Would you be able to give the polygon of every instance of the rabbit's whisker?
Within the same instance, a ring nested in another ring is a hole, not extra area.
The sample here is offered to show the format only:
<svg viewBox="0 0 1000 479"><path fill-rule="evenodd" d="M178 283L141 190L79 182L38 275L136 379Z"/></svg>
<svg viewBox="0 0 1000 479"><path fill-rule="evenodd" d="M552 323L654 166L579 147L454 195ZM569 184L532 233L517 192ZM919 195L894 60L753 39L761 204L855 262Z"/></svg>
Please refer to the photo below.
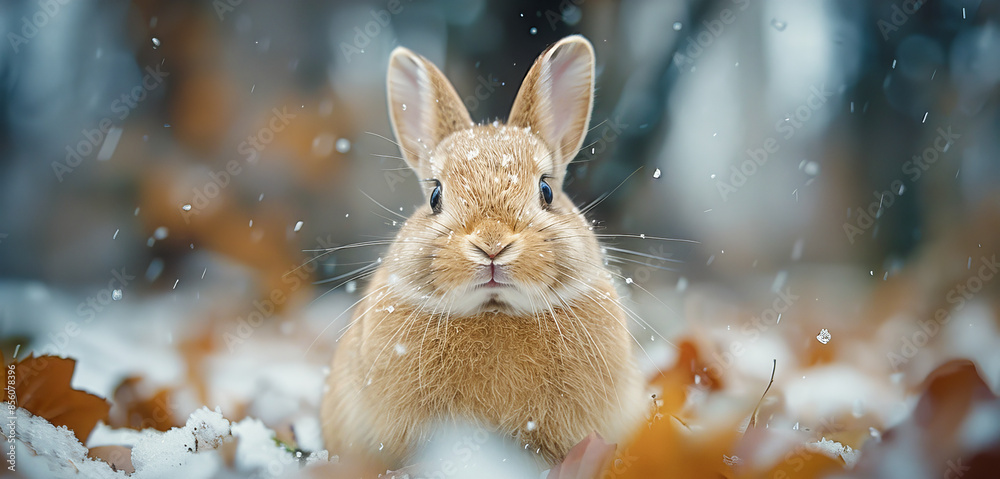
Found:
<svg viewBox="0 0 1000 479"><path fill-rule="evenodd" d="M602 350L587 328L585 323L567 303L560 293L550 285L546 285L563 306L564 310L570 313L577 320L577 324L582 328L587 337L589 344L592 344L594 349L598 354L603 363L606 370L620 410L624 410L614 382L613 374ZM603 376L603 371L596 365L590 361L590 356L586 355L588 362L591 366L598 374ZM610 399L607 392L607 385L602 383L603 391L606 402Z"/></svg>
<svg viewBox="0 0 1000 479"><path fill-rule="evenodd" d="M419 156L407 148L403 146L402 142L397 142L391 139L379 134L370 131L366 131L365 133L387 141L395 145L400 148L400 150L411 155L415 158L419 157Z"/></svg>
<svg viewBox="0 0 1000 479"><path fill-rule="evenodd" d="M669 306L641 285L633 280L630 284L636 287L648 295L669 311L676 317L680 318L680 315ZM641 321L656 335L676 349L680 349L661 334L650 324L636 315L637 319ZM620 274L610 270L610 273L624 280L627 279ZM626 306L622 305L623 309L630 311Z"/></svg>
<svg viewBox="0 0 1000 479"><path fill-rule="evenodd" d="M629 263L636 264L649 267L660 270L667 271L676 272L680 270L674 268L670 268L658 265L650 264L646 262L637 260L609 255L604 256L610 261L618 263Z"/></svg>
<svg viewBox="0 0 1000 479"><path fill-rule="evenodd" d="M683 263L683 261L671 258L662 257L651 254L620 248L604 245L604 248L611 251L619 252L656 260L667 262L676 263Z"/></svg>
<svg viewBox="0 0 1000 479"><path fill-rule="evenodd" d="M554 278L559 283L567 287L572 288L585 297L596 304L607 312L610 316L615 317L612 312L605 308L599 298L595 298L586 292L591 291L600 294L601 292L586 282L569 274L563 273L563 275L582 285L585 289L566 284ZM604 298L618 305L624 313L630 318L634 320L644 329L648 329L652 331L664 341L679 351L679 348L661 334L640 316L622 303L621 299L617 300L609 298ZM659 369L658 365L653 361L637 338L629 330L628 333L650 362ZM628 329L626 324L621 325Z"/></svg>
<svg viewBox="0 0 1000 479"><path fill-rule="evenodd" d="M673 242L679 242L696 244L700 244L700 241L695 240L676 238L668 238L636 234L594 234L598 237L618 237L642 239L649 240L653 240Z"/></svg>
<svg viewBox="0 0 1000 479"><path fill-rule="evenodd" d="M334 277L316 281L311 284L317 285L331 283L347 277L350 277L358 273L362 273L375 268L380 264L380 261L373 261L365 265L350 272L339 275ZM356 278L352 278L347 281L348 282L352 281Z"/></svg>
<svg viewBox="0 0 1000 479"><path fill-rule="evenodd" d="M393 240L387 239L382 240L376 240L353 243L336 247L332 247L315 249L305 249L300 251L307 252L318 252L329 253L345 249L370 246L383 245L391 245Z"/></svg>
<svg viewBox="0 0 1000 479"><path fill-rule="evenodd" d="M369 297L388 287L390 285L386 285L375 289L358 300L347 308L343 312L328 323L317 335L307 348L303 355L307 355L310 350L329 328L347 312L352 310L356 306L367 299ZM349 328L353 324L357 321L357 318L341 329L342 332ZM339 336L337 341L339 341Z"/></svg>
<svg viewBox="0 0 1000 479"><path fill-rule="evenodd" d="M359 190L364 196L386 211L400 218L405 222L408 218L399 213L392 210L383 205L369 195L363 191Z"/></svg>
<svg viewBox="0 0 1000 479"><path fill-rule="evenodd" d="M313 262L318 260L331 253L346 249L391 244L393 243L388 240L379 240L375 241L370 241L354 243L337 247L318 249L301 250L304 252L322 252L308 259L303 263L282 275L282 278L294 273Z"/></svg>
<svg viewBox="0 0 1000 479"><path fill-rule="evenodd" d="M413 310L405 319L399 323L389 340L383 342L385 343L373 361L368 371L365 375L361 383L362 387L359 388L358 395L364 388L367 385L373 371L377 365L381 356L389 346L394 344L396 337L402 333L411 325L413 317L424 311L424 306L432 299L429 297L423 300L418 307ZM393 314L391 313L384 315L382 319L374 326L369 331L367 336L363 338L361 344L364 344L381 324Z"/></svg>
<svg viewBox="0 0 1000 479"><path fill-rule="evenodd" d="M418 386L423 390L423 373L424 369L423 354L425 347L426 338L431 324L435 322L435 318L438 308L444 301L446 297L442 296L435 305L428 319L425 323L423 332L418 350ZM436 329L435 334L439 331ZM440 318L436 321L440 322Z"/></svg>
<svg viewBox="0 0 1000 479"><path fill-rule="evenodd" d="M583 208L581 209L581 213L585 214L595 207L597 206L613 194L630 179L636 174L644 168L640 166L623 180L613 189L611 191L601 195L598 199L592 202Z"/></svg>

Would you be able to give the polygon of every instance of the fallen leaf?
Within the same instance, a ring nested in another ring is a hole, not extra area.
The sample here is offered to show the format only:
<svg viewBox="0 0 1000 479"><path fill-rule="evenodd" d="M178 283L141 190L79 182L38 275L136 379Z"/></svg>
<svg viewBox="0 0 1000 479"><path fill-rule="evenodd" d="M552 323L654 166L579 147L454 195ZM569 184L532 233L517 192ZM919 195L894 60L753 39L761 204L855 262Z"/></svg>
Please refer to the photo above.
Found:
<svg viewBox="0 0 1000 479"><path fill-rule="evenodd" d="M809 444L801 444L784 453L781 461L770 470L760 474L755 477L779 478L792 478L801 479L826 477L830 474L843 471L845 463L842 459L830 457L823 453L818 451L816 446Z"/></svg>
<svg viewBox="0 0 1000 479"><path fill-rule="evenodd" d="M995 441L971 447L963 437L971 414L976 410L996 410L1000 405L1000 399L990 391L975 364L967 360L954 360L940 366L928 375L922 385L922 394L911 416L883 434L881 442L869 441L862 450L861 458L853 474L857 478L885 477L893 459L902 455L914 458L914 466L922 470L937 471L946 477L977 478L993 478L1000 467L1000 443Z"/></svg>
<svg viewBox="0 0 1000 479"><path fill-rule="evenodd" d="M132 463L131 456L131 449L127 447L111 445L113 446L100 446L89 448L88 457L105 461L110 465L113 471L122 471L130 474L136 472Z"/></svg>
<svg viewBox="0 0 1000 479"><path fill-rule="evenodd" d="M35 415L43 418L57 426L65 426L74 433L81 443L85 444L88 437L98 421L107 419L110 407L109 403L104 399L92 394L72 388L71 383L76 361L72 359L46 355L37 357L31 355L12 365L15 377L13 389L16 393L16 405L22 407Z"/></svg>
<svg viewBox="0 0 1000 479"><path fill-rule="evenodd" d="M619 448L615 458L604 472L604 477L644 479L658 478L689 477L736 477L732 467L724 462L726 455L731 455L736 441L740 435L735 425L743 416L734 415L730 420L735 426L727 429L689 428L684 414L688 393L693 387L710 390L721 387L721 378L711 374L712 369L699 354L696 346L690 340L679 344L680 353L674 366L656 376L651 384L661 392L655 397L648 422L639 429L630 442ZM695 377L701 377L700 385L696 385Z"/></svg>
<svg viewBox="0 0 1000 479"><path fill-rule="evenodd" d="M592 433L571 448L562 462L554 467L548 475L548 479L598 479L602 472L614 457L616 445L605 442L603 438L596 433Z"/></svg>
<svg viewBox="0 0 1000 479"><path fill-rule="evenodd" d="M151 428L161 431L167 431L174 427L184 426L176 418L170 390L163 387L150 397L143 392L142 379L138 377L129 377L122 381L113 393L113 404L109 413L108 424L115 428L129 428L139 430Z"/></svg>

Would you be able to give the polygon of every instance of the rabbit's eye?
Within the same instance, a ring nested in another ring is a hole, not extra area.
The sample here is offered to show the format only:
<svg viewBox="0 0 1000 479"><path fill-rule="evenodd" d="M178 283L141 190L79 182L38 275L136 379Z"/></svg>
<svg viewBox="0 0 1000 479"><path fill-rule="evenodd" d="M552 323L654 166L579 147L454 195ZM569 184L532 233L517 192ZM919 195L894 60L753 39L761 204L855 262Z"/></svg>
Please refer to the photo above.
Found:
<svg viewBox="0 0 1000 479"><path fill-rule="evenodd" d="M436 181L436 185L430 196L430 205L434 213L439 213L441 210L441 200L442 188L440 182Z"/></svg>
<svg viewBox="0 0 1000 479"><path fill-rule="evenodd" d="M546 205L552 204L553 196L553 192L551 188L545 180L546 179L541 179L539 184L541 196Z"/></svg>

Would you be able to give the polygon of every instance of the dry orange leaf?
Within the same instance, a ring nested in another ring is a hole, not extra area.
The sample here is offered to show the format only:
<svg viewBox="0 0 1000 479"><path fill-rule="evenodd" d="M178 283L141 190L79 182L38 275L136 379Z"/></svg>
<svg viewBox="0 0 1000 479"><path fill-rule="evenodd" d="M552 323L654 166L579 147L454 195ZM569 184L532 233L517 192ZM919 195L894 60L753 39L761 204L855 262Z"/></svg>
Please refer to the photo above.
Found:
<svg viewBox="0 0 1000 479"><path fill-rule="evenodd" d="M756 477L762 477L779 479L786 478L804 479L826 477L831 474L843 471L845 462L841 459L834 459L821 452L814 450L810 445L801 445L786 452L781 461L765 473L756 475Z"/></svg>
<svg viewBox="0 0 1000 479"><path fill-rule="evenodd" d="M113 446L99 446L88 449L88 457L105 461L110 465L113 471L122 471L130 474L135 472L134 466L131 459L131 449L127 447Z"/></svg>
<svg viewBox="0 0 1000 479"><path fill-rule="evenodd" d="M997 400L983 380L976 365L971 360L951 360L938 367L925 378L922 387L924 392L913 414L913 418L920 426L929 430L937 440L949 440L957 434L964 419L976 403Z"/></svg>
<svg viewBox="0 0 1000 479"><path fill-rule="evenodd" d="M550 471L547 479L595 479L600 477L600 473L609 465L615 454L616 445L607 443L599 434L592 433L570 449L565 459Z"/></svg>
<svg viewBox="0 0 1000 479"><path fill-rule="evenodd" d="M57 426L64 426L73 431L82 444L84 443L99 420L106 420L110 407L107 401L95 395L72 388L71 383L76 360L51 356L34 357L30 355L12 366L15 372L14 390L17 395L17 405Z"/></svg>
<svg viewBox="0 0 1000 479"><path fill-rule="evenodd" d="M980 444L970 449L961 436L971 414L976 408L995 409L1000 403L1000 398L993 394L982 378L976 365L969 360L957 359L941 365L927 376L922 385L923 392L912 414L909 418L882 434L882 442L866 444L858 465L853 472L854 477L863 478L883 477L886 472L885 464L892 464L891 458L901 449L918 458L920 467L940 472L944 477L963 478L994 478L1000 468L1000 443L994 442ZM985 425L988 429L996 425Z"/></svg>
<svg viewBox="0 0 1000 479"><path fill-rule="evenodd" d="M124 427L139 430L150 428L154 428L160 431L167 431L174 427L180 427L184 425L175 419L174 408L171 402L171 391L165 388L161 388L151 397L143 396L141 385L142 379L138 377L128 377L116 388L113 397L113 405L110 410L108 424L113 427L118 428Z"/></svg>
<svg viewBox="0 0 1000 479"><path fill-rule="evenodd" d="M691 431L679 416L686 401L688 388L695 385L695 375L704 375L705 365L693 343L686 341L679 346L680 353L674 366L656 377L651 383L662 391L652 412L648 424L640 429L629 444L619 448L619 452L602 477L645 479L682 477L687 478L715 478L736 477L732 467L724 463L724 454L730 454L739 435L736 427L726 431ZM709 387L718 387L719 378L702 376L703 381L708 383Z"/></svg>

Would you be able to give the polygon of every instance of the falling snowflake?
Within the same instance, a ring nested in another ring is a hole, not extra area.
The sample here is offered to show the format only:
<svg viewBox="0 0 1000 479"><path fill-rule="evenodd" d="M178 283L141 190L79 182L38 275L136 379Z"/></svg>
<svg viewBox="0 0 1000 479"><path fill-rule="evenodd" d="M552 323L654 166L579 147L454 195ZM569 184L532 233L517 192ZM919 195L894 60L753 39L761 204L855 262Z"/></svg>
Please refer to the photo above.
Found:
<svg viewBox="0 0 1000 479"><path fill-rule="evenodd" d="M340 153L346 153L350 151L351 146L351 142L346 138L341 138L336 141L335 145L335 149ZM404 108L405 110L405 105Z"/></svg>
<svg viewBox="0 0 1000 479"><path fill-rule="evenodd" d="M827 344L831 339L831 335L828 330L824 328L820 332L817 336L817 340L823 344Z"/></svg>

